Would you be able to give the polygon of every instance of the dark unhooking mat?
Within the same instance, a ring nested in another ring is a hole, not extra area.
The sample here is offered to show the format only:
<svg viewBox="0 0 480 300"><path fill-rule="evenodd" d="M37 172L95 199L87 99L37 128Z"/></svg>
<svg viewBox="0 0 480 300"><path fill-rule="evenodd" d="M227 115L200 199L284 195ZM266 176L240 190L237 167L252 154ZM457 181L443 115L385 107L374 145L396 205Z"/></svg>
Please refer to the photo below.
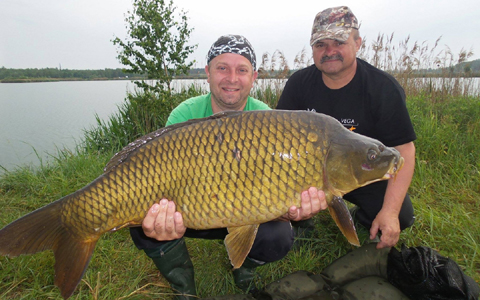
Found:
<svg viewBox="0 0 480 300"><path fill-rule="evenodd" d="M388 280L412 299L427 300L433 299L438 300L459 300L463 299L472 300L477 300L480 293L480 287L473 279L463 273L463 272L456 262L439 254L439 253L428 247L416 247L408 248L402 244L402 251L392 248L388 260Z"/></svg>
<svg viewBox="0 0 480 300"><path fill-rule="evenodd" d="M401 251L394 249L376 249L376 243L370 243L363 246L334 261L319 274L315 274L304 271L299 271L291 274L266 286L262 291L254 295L231 295L208 298L210 300L349 300L378 300L382 299L391 300L428 299L454 299L477 300L479 295L479 287L477 283L463 273L453 261L446 262L445 267L440 267L438 263L445 262L444 258L429 248L422 247L406 249L403 245ZM441 295L459 295L454 297L437 297L431 293L429 289L438 290ZM458 289L462 290L463 294L459 293ZM416 294L411 294L414 289Z"/></svg>

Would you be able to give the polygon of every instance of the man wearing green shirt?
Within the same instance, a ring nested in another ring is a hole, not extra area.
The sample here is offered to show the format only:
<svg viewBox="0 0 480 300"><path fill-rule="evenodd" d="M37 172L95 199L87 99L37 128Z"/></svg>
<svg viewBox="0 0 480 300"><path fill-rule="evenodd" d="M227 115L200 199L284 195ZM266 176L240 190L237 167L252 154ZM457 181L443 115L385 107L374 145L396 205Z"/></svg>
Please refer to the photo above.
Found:
<svg viewBox="0 0 480 300"><path fill-rule="evenodd" d="M171 125L177 123L183 122L191 119L202 118L207 117L213 115L212 102L212 94L208 92L208 94L195 97L188 99L180 104L179 106L172 111L167 121L166 126ZM270 109L267 104L251 97L248 97L243 111L259 110L268 110Z"/></svg>
<svg viewBox="0 0 480 300"><path fill-rule="evenodd" d="M207 64L205 68L211 93L186 100L173 110L167 122L167 126L173 124L196 118L202 118L224 111L236 111L261 110L270 109L266 104L249 96L250 91L257 76L255 54L251 45L245 37L237 35L227 35L219 38L212 46L207 56ZM228 232L226 228L222 228L206 230L194 230L185 228L181 213L176 211L175 203L163 198L159 203L152 206L144 220L141 227L131 228L130 232L133 240L137 247L144 250L147 255L152 259L161 273L170 283L173 290L179 294L176 299L188 299L196 294L193 267L183 237L211 239L224 239ZM293 231L289 220L303 220L311 217L320 211L327 208L324 193L313 187L306 191L302 192L301 208L292 206L286 214L278 220L271 221L260 225L254 243L248 256L241 268L234 270L234 279L238 287L244 291L252 292L256 290L253 280L255 268L268 262L276 261L284 257L290 249L293 243Z"/></svg>

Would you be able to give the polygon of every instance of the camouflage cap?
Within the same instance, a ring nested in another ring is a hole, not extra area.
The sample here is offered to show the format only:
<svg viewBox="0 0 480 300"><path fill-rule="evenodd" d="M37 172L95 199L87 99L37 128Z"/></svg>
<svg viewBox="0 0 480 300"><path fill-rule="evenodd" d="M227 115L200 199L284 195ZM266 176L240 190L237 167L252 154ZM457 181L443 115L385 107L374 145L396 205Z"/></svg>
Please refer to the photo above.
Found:
<svg viewBox="0 0 480 300"><path fill-rule="evenodd" d="M312 46L317 42L324 39L333 39L345 42L349 37L352 29L359 29L359 27L357 19L348 6L340 6L336 7L326 9L316 15L313 25L312 30L310 44Z"/></svg>
<svg viewBox="0 0 480 300"><path fill-rule="evenodd" d="M213 59L221 54L228 53L232 53L241 55L248 59L251 63L253 67L253 70L256 70L256 58L255 53L252 46L248 40L244 37L240 35L224 35L219 38L211 47L207 55L207 65Z"/></svg>

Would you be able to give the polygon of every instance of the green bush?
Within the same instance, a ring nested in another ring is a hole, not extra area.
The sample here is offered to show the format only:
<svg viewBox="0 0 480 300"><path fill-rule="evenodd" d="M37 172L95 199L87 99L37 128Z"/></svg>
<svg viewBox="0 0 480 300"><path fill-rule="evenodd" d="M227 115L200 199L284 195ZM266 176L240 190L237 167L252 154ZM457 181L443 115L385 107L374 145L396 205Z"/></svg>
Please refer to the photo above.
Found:
<svg viewBox="0 0 480 300"><path fill-rule="evenodd" d="M129 93L122 105L118 107L118 112L109 117L107 121L102 120L96 115L97 125L96 127L85 132L85 136L84 147L87 152L96 151L104 152L120 150L129 143L142 136L158 129L164 127L170 113L178 104L187 99L204 93L201 89L194 85L192 85L175 94L146 92L142 90L137 90L133 93Z"/></svg>

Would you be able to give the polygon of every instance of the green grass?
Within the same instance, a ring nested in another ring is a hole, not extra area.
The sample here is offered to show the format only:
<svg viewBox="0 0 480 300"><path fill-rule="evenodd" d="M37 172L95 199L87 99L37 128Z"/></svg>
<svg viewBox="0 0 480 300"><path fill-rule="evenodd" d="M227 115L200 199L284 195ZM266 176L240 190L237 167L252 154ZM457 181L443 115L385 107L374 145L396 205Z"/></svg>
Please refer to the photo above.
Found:
<svg viewBox="0 0 480 300"><path fill-rule="evenodd" d="M402 233L399 244L404 243L409 247L421 245L430 247L455 260L469 276L480 282L480 160L480 98L469 98L461 97L444 100L440 103L430 101L425 94L408 98L408 105L418 138L416 142L417 154L416 170L410 190L416 213L416 221L413 227ZM78 153L60 152L55 162L36 168L23 167L0 176L0 227L29 212L80 188L101 174L103 167L112 155L112 151L90 151L79 150ZM107 233L99 241L88 269L72 299L140 299L169 298L173 293L148 258L134 247L126 229L115 233ZM307 245L289 253L285 259L259 268L258 285L264 285L297 270L318 272L335 259L352 249L326 212L322 212L315 219L317 229L314 237L308 241ZM15 258L0 257L0 299L61 299L58 289L54 286L53 255L49 251ZM220 242L188 239L187 242L195 267L198 292L201 297L239 293L234 284L224 246ZM361 239L367 240L367 233L361 230Z"/></svg>
<svg viewBox="0 0 480 300"><path fill-rule="evenodd" d="M418 137L416 142L417 156L415 174L410 189L414 202L417 218L415 225L405 237L409 244L421 244L437 249L440 253L451 257L465 268L467 274L480 281L480 229L478 225L480 220L480 147L480 98L462 98L452 99L445 103L430 104L419 97L415 97L409 100L409 107Z"/></svg>

